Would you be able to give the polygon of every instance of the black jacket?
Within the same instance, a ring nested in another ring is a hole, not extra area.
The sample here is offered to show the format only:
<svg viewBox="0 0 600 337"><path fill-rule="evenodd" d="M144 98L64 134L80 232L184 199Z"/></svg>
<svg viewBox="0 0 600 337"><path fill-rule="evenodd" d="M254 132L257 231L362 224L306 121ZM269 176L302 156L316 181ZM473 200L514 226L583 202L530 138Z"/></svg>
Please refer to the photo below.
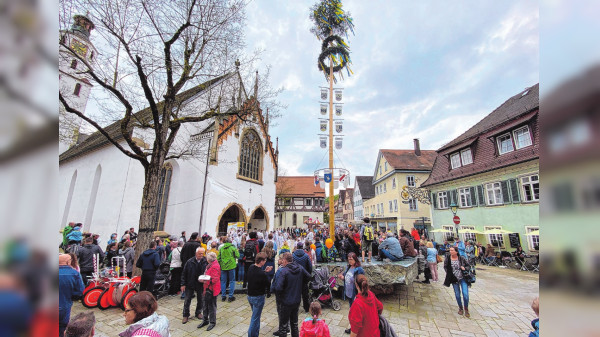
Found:
<svg viewBox="0 0 600 337"><path fill-rule="evenodd" d="M295 262L291 262L281 269L272 288L281 299L284 306L293 306L297 305L301 302L302 288L303 283L308 281L311 275L307 273L306 270Z"/></svg>
<svg viewBox="0 0 600 337"><path fill-rule="evenodd" d="M451 259L449 254L447 254L445 258L444 265L444 269L446 273L445 279L444 282L444 286L450 287L449 286L453 283L457 283L458 281L456 277L452 272ZM462 256L459 255L459 260L460 266L468 266L467 260Z"/></svg>
<svg viewBox="0 0 600 337"><path fill-rule="evenodd" d="M302 267L310 274L312 273L312 264L310 258L305 251L301 249L296 249L292 255L294 263L295 262Z"/></svg>
<svg viewBox="0 0 600 337"><path fill-rule="evenodd" d="M160 260L159 255L155 249L148 249L141 254L136 263L136 267L141 268L143 272L156 272L160 265Z"/></svg>
<svg viewBox="0 0 600 337"><path fill-rule="evenodd" d="M94 272L93 259L94 254L98 254L99 258L98 263L102 262L104 258L104 254L101 248L97 245L90 244L86 244L79 249L78 254L78 260L81 272Z"/></svg>
<svg viewBox="0 0 600 337"><path fill-rule="evenodd" d="M181 277L181 286L186 286L186 288L191 288L195 290L201 290L203 287L203 283L198 282L198 277L204 274L208 263L204 257L198 262L195 257L190 259L185 263Z"/></svg>
<svg viewBox="0 0 600 337"><path fill-rule="evenodd" d="M201 246L200 242L196 241L189 241L184 244L184 245L180 254L181 262L182 260L182 264L184 267L186 263L190 258L195 257L196 249L200 247L202 247Z"/></svg>

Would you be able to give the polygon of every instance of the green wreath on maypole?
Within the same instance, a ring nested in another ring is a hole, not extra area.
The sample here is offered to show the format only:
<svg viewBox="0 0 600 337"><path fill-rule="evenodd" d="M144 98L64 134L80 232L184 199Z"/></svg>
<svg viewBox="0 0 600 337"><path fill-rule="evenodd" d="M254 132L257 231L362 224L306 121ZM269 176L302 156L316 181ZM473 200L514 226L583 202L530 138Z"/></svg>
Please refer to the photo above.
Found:
<svg viewBox="0 0 600 337"><path fill-rule="evenodd" d="M330 58L333 65L333 76L334 82L337 82L336 73L343 79L342 69L346 68L348 77L353 73L349 66L351 63L349 46L339 35L344 35L348 37L347 33L349 29L354 34L353 27L354 27L350 13L346 13L342 8L342 4L340 0L322 0L311 8L310 18L314 24L310 31L316 35L319 40L323 40L321 52L318 58L318 68L327 78L329 74L329 67L325 65L325 59Z"/></svg>

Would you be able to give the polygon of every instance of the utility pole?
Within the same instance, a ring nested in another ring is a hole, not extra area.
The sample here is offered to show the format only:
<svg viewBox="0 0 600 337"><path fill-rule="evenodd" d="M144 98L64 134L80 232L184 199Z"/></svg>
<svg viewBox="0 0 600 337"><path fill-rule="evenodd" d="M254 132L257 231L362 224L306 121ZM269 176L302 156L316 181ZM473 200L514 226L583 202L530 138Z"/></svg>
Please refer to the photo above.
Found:
<svg viewBox="0 0 600 337"><path fill-rule="evenodd" d="M330 235L329 237L333 240L335 236L335 222L334 195L334 183L333 179L335 179L333 172L334 167L333 144L333 60L330 55L329 88L329 169L332 175L332 180L329 184L329 215L330 221L329 225Z"/></svg>

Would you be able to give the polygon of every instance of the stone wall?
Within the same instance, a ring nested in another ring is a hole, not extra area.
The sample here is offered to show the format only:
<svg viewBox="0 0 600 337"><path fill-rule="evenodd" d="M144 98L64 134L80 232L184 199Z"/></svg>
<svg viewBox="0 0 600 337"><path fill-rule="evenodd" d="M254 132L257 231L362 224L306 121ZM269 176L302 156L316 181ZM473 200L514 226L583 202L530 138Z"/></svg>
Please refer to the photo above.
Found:
<svg viewBox="0 0 600 337"><path fill-rule="evenodd" d="M384 262L374 261L370 263L366 263L362 265L372 290L376 294L391 294L397 292L401 285L411 285L418 273L418 267L416 262L416 258L407 258L406 260L395 262ZM322 263L317 265L317 267L327 267L331 275L337 275L345 271L347 264L339 261L334 263ZM338 286L343 286L343 281L338 279Z"/></svg>

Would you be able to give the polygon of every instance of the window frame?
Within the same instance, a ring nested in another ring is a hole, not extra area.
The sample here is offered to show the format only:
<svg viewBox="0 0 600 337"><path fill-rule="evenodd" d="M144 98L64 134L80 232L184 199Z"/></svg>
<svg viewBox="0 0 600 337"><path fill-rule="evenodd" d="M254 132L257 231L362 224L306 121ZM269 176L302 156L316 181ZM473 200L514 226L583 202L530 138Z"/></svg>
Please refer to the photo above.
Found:
<svg viewBox="0 0 600 337"><path fill-rule="evenodd" d="M468 165L473 164L473 158L471 148L468 148L461 151L460 152L460 158L462 166L464 166ZM465 163L463 154L469 152L470 162L466 163Z"/></svg>
<svg viewBox="0 0 600 337"><path fill-rule="evenodd" d="M518 177L518 181L520 185L520 190L522 194L522 198L521 202L524 203L534 203L539 202L540 196L539 197L540 191L540 182L539 171L538 173L534 173L520 176ZM535 190L533 187L534 184L530 181L532 176L537 176L538 193L537 200L535 197ZM533 191L532 192L533 199L531 200L526 200L527 193L526 193L525 189L525 185L530 185ZM523 181L524 178L529 178L529 182L525 183Z"/></svg>
<svg viewBox="0 0 600 337"><path fill-rule="evenodd" d="M391 213L395 212L393 210L393 201L391 200L389 200L389 207L390 213Z"/></svg>
<svg viewBox="0 0 600 337"><path fill-rule="evenodd" d="M539 235L525 235L527 236L527 242L529 251L539 252ZM526 234L536 230L539 230L539 226L525 226L525 228ZM535 248L535 242L534 237L537 237L538 249L537 251Z"/></svg>
<svg viewBox="0 0 600 337"><path fill-rule="evenodd" d="M455 227L451 225L442 225L442 229L451 230L448 232L443 232L444 236L444 241L450 241L450 238L455 238L454 233L455 235Z"/></svg>
<svg viewBox="0 0 600 337"><path fill-rule="evenodd" d="M463 233L463 238L462 238L464 242L467 242L471 240L475 242L477 242L476 235L475 233ZM474 226L466 225L460 225L461 229L468 229L475 230L475 228Z"/></svg>
<svg viewBox="0 0 600 337"><path fill-rule="evenodd" d="M409 198L408 203L409 207L409 211L414 212L418 212L418 204L417 200L413 198ZM414 203L414 208L413 206Z"/></svg>
<svg viewBox="0 0 600 337"><path fill-rule="evenodd" d="M394 212L398 212L398 200L396 199L394 199Z"/></svg>
<svg viewBox="0 0 600 337"><path fill-rule="evenodd" d="M517 150L528 147L533 145L533 140L531 136L531 132L529 126L527 125L524 126L514 130L512 133L514 145L514 148ZM516 133L521 130L523 130L523 129L527 130L528 140L529 138L529 143L530 144L519 147L519 145L517 141Z"/></svg>
<svg viewBox="0 0 600 337"><path fill-rule="evenodd" d="M471 208L475 206L471 203L472 199L471 193L471 187L462 187L464 188L459 188L457 189L458 193L459 205L460 208ZM463 195L465 196L465 200L467 201L468 205L463 204ZM462 193L465 192L466 190L466 193Z"/></svg>
<svg viewBox="0 0 600 337"><path fill-rule="evenodd" d="M502 189L501 182L499 181L495 181L493 182L485 183L484 186L485 188L486 206L495 206L504 205L504 201L502 193ZM494 184L498 184L497 189L496 191L496 186L493 186L494 196L494 203L492 203L489 197L490 197L488 186L489 185L496 185ZM496 192L499 192L499 199L497 199Z"/></svg>
<svg viewBox="0 0 600 337"><path fill-rule="evenodd" d="M310 198L305 198L305 206L313 206L312 203L312 199Z"/></svg>
<svg viewBox="0 0 600 337"><path fill-rule="evenodd" d="M386 183L384 183L383 186L383 193L387 193Z"/></svg>
<svg viewBox="0 0 600 337"><path fill-rule="evenodd" d="M450 164L452 169L456 169L462 166L461 163L460 153L459 152L455 152L450 155ZM458 160L455 166L454 158L457 158Z"/></svg>
<svg viewBox="0 0 600 337"><path fill-rule="evenodd" d="M76 96L79 96L81 92L82 85L80 83L76 83L73 94Z"/></svg>
<svg viewBox="0 0 600 337"><path fill-rule="evenodd" d="M388 163L386 162L384 162L384 172L387 172L388 170Z"/></svg>
<svg viewBox="0 0 600 337"><path fill-rule="evenodd" d="M244 130L239 142L238 165L238 170L236 174L236 178L258 184L262 185L264 161L263 142L258 132L253 128L248 128ZM249 146L250 153L245 154L243 150L244 142L252 133L256 138ZM251 158L254 153L256 154L257 158ZM252 176L252 172L256 174L256 179ZM243 173L247 171L248 176ZM244 158L245 155L247 159Z"/></svg>
<svg viewBox="0 0 600 337"><path fill-rule="evenodd" d="M416 177L413 175L408 175L406 176L407 186L410 187L416 187ZM412 184L411 186L410 179L408 178L412 178Z"/></svg>
<svg viewBox="0 0 600 337"><path fill-rule="evenodd" d="M488 242L489 243L495 248L499 248L492 244L492 236L494 236L500 243L499 249L503 249L506 250L504 239L504 235L502 234L487 234L487 238ZM502 226L484 226L484 231L495 229L502 229Z"/></svg>
<svg viewBox="0 0 600 337"><path fill-rule="evenodd" d="M505 133L496 137L497 145L498 147L499 155L503 155L507 153L509 153L515 151L515 146L511 131L507 133ZM510 141L511 147L511 149L507 151L503 152L502 153L501 138L506 137L504 136L508 136Z"/></svg>
<svg viewBox="0 0 600 337"><path fill-rule="evenodd" d="M436 195L438 203L438 209L447 209L449 208L449 204L448 191L441 191L436 193L438 194ZM443 197L445 200L445 207L442 207L442 194L443 192Z"/></svg>
<svg viewBox="0 0 600 337"><path fill-rule="evenodd" d="M394 176L392 179L392 189L396 189L396 179Z"/></svg>

